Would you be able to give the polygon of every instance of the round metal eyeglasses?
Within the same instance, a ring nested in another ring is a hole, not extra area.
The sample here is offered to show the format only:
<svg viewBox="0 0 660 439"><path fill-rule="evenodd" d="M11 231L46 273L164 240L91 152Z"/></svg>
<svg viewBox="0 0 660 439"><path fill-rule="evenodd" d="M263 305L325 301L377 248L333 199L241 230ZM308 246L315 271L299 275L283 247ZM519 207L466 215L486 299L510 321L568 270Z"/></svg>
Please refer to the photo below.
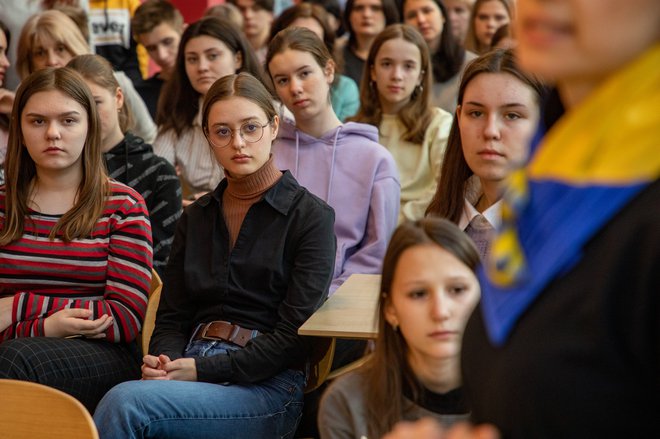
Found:
<svg viewBox="0 0 660 439"><path fill-rule="evenodd" d="M227 147L231 142L236 132L229 127L222 125L213 128L207 132L207 137L212 146L219 148ZM243 123L238 131L241 138L247 143L255 143L262 139L264 132L264 128L271 124L272 120L263 125L255 121L250 121Z"/></svg>

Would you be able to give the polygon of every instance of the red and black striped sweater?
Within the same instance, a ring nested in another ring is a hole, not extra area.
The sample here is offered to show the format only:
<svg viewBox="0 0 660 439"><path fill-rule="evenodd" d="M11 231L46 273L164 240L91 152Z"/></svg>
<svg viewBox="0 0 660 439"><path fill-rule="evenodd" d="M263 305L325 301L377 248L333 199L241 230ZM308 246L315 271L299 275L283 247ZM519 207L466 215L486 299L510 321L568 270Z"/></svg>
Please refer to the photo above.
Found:
<svg viewBox="0 0 660 439"><path fill-rule="evenodd" d="M18 240L0 248L0 296L13 295L12 323L0 336L0 341L18 337L44 336L44 319L63 308L87 308L93 311L92 320L109 313L113 318L113 323L106 332L106 340L113 342L129 342L135 339L140 330L147 303L147 294L151 278L152 256L151 228L145 203L140 195L129 187L111 180L110 185L111 194L107 199L105 208L91 236L65 243L61 239L49 240L48 234L61 216L32 212L25 223L23 236ZM0 188L0 228L5 224L5 186Z"/></svg>

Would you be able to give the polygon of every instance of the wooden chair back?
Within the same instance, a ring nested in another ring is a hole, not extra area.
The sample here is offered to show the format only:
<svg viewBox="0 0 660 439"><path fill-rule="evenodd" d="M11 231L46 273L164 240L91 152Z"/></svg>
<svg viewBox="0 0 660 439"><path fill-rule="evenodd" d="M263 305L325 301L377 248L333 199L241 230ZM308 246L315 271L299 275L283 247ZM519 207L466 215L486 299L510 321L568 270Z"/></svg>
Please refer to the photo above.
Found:
<svg viewBox="0 0 660 439"><path fill-rule="evenodd" d="M148 353L149 344L155 325L155 320L163 284L159 276L155 270L152 270L152 278L149 296L148 304L142 328L141 339L141 343L143 355Z"/></svg>
<svg viewBox="0 0 660 439"><path fill-rule="evenodd" d="M0 379L0 436L15 439L49 438L54 439L98 439L99 435L91 416L85 407L77 400L71 396L59 390L43 385L26 381L22 381L7 379Z"/></svg>

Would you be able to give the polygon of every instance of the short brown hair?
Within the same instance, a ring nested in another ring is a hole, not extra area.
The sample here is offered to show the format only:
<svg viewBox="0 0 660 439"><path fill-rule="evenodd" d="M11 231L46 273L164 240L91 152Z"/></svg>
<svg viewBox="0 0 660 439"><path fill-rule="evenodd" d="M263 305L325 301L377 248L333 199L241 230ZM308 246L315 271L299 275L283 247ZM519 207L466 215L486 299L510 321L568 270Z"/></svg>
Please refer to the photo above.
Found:
<svg viewBox="0 0 660 439"><path fill-rule="evenodd" d="M147 0L135 10L134 15L131 21L131 30L135 38L136 36L150 32L156 27L162 23L167 23L177 32L182 33L184 21L180 11L167 0Z"/></svg>

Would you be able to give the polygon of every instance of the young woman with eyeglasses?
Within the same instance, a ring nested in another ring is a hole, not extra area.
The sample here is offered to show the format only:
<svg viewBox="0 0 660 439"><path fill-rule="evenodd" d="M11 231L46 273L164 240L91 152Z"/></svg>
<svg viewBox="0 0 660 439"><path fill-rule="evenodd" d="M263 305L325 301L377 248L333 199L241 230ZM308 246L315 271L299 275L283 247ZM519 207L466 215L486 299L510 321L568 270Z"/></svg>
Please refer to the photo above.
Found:
<svg viewBox="0 0 660 439"><path fill-rule="evenodd" d="M332 278L335 251L334 214L330 207L298 184L289 171L282 172L275 166L271 153L271 145L279 130L280 122L272 103L270 94L258 80L246 73L221 78L207 92L202 110L202 127L212 154L225 171L225 177L213 192L203 196L185 210L179 223L164 280L164 287L149 350L142 367L142 381L128 382L109 391L97 410L94 417L105 438L170 437L292 437L302 409L307 344L297 333L298 328L324 301Z"/></svg>
<svg viewBox="0 0 660 439"><path fill-rule="evenodd" d="M164 157L176 167L182 182L184 206L189 204L198 197L214 189L222 177L222 169L217 166L211 153L206 147L206 140L201 128L201 104L208 90L217 79L240 72L247 72L257 77L261 77L261 71L252 49L240 30L229 21L215 17L207 17L189 25L182 34L173 75L163 89L159 103L157 118L159 133L153 144L155 153Z"/></svg>

